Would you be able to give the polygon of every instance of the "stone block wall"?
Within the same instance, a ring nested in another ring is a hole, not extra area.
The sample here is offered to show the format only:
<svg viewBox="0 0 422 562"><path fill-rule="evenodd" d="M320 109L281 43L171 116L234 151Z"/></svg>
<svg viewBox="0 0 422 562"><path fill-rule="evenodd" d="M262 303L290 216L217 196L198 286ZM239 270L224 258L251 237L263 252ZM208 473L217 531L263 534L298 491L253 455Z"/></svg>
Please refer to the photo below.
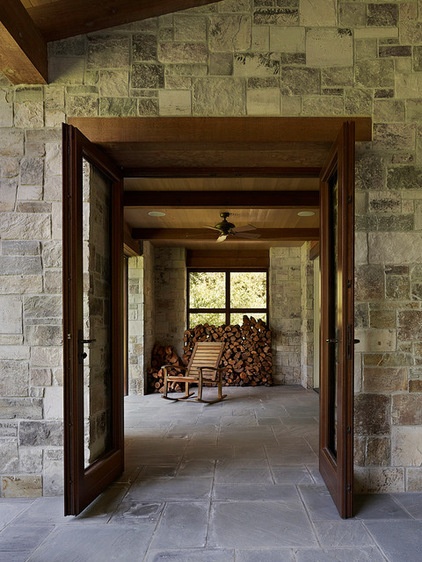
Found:
<svg viewBox="0 0 422 562"><path fill-rule="evenodd" d="M273 376L275 384L301 384L302 309L301 298L301 249L297 247L288 247L284 248L271 248L270 253L270 325L273 335L272 345L273 349Z"/></svg>
<svg viewBox="0 0 422 562"><path fill-rule="evenodd" d="M144 343L145 336L144 331L144 311L145 307L144 298L144 259L142 255L137 257L130 257L128 260L128 364L129 394L143 394L143 384L145 368Z"/></svg>
<svg viewBox="0 0 422 562"><path fill-rule="evenodd" d="M357 146L356 181L357 194L356 217L356 323L361 344L356 349L356 472L359 489L382 491L422 490L422 425L418 408L422 398L421 349L421 173L422 17L418 1L380 3L306 0L285 7L275 0L225 0L199 8L53 43L49 47L50 85L13 87L0 76L0 401L0 495L31 495L57 493L60 487L62 445L61 390L62 381L61 318L61 122L70 116L331 116L371 115L373 120L373 142ZM146 337L151 339L152 318L148 318Z"/></svg>
<svg viewBox="0 0 422 562"><path fill-rule="evenodd" d="M301 385L305 388L314 388L314 309L315 305L314 298L314 263L309 257L311 243L304 243L301 248L301 320L302 324L301 329Z"/></svg>

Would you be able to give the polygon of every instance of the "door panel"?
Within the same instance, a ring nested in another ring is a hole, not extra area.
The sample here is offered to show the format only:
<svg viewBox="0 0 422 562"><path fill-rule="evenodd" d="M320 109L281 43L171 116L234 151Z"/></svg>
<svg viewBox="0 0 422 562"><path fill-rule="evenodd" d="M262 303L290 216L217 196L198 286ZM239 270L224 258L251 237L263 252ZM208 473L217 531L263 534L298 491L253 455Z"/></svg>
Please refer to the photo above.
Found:
<svg viewBox="0 0 422 562"><path fill-rule="evenodd" d="M321 176L320 192L321 198L321 298L320 391L320 471L342 518L352 517L353 508L353 424L354 282L354 123L345 123L332 150Z"/></svg>
<svg viewBox="0 0 422 562"><path fill-rule="evenodd" d="M123 393L122 376L123 372L122 279L123 272L122 237L122 182L119 170L110 163L99 149L90 143L76 128L63 125L63 237L64 305L64 377L65 499L65 515L78 514L123 471Z"/></svg>

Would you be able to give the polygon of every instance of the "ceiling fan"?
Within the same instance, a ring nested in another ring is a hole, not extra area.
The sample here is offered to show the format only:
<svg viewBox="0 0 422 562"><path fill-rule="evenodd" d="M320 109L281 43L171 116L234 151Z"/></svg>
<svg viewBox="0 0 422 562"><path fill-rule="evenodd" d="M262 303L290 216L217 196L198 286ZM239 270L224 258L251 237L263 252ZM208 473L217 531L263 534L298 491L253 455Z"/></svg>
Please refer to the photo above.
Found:
<svg viewBox="0 0 422 562"><path fill-rule="evenodd" d="M230 212L221 212L220 216L223 220L214 226L206 226L211 229L216 230L220 233L216 241L218 244L224 241L230 236L234 236L239 238L252 239L256 239L260 237L260 234L251 232L249 232L257 229L252 225L248 225L237 227L226 219L230 216Z"/></svg>

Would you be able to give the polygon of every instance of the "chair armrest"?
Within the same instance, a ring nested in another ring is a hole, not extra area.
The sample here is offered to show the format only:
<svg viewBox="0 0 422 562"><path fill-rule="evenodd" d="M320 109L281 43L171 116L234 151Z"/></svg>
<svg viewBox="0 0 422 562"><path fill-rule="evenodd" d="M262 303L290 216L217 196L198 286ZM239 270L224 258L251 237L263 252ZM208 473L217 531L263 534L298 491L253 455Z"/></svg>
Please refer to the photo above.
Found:
<svg viewBox="0 0 422 562"><path fill-rule="evenodd" d="M187 369L186 367L180 366L176 366L173 364L165 364L160 367L160 369L163 369L167 374L167 368L173 368L181 371L186 373Z"/></svg>

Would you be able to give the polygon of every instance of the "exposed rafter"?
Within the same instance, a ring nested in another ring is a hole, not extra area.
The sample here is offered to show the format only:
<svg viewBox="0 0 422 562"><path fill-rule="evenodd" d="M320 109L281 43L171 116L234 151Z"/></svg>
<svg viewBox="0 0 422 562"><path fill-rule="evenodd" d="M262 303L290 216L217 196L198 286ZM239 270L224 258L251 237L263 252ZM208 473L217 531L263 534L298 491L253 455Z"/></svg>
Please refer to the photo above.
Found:
<svg viewBox="0 0 422 562"><path fill-rule="evenodd" d="M1 0L0 5L0 69L13 84L45 84L48 79L48 69L47 44L41 33L19 0Z"/></svg>

